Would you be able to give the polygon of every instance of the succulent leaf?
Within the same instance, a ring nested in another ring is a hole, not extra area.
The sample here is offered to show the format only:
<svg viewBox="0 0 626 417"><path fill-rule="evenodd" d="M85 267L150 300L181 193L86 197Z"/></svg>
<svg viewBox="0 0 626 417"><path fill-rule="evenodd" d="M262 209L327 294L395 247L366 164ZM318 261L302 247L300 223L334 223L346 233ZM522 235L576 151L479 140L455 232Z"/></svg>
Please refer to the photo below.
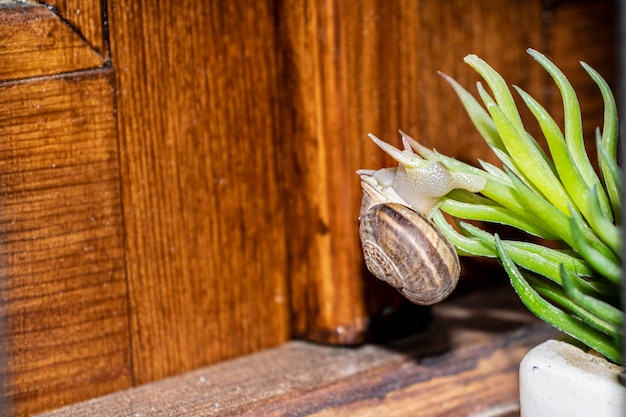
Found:
<svg viewBox="0 0 626 417"><path fill-rule="evenodd" d="M621 355L620 351L613 342L614 338L592 327L577 317L566 312L547 301L544 297L551 297L555 301L571 306L571 300L565 296L558 286L531 277L525 278L508 255L496 235L496 246L498 254L515 290L522 301L530 311L556 328L568 334L601 353L609 359L617 363L621 363Z"/></svg>
<svg viewBox="0 0 626 417"><path fill-rule="evenodd" d="M565 136L567 145L573 160L582 176L585 182L589 188L600 185L599 179L590 161L585 148L583 137L582 120L580 106L575 92L570 82L558 67L542 54L532 49L528 49L528 53L550 74L560 91L563 100L565 121ZM609 209L608 198L603 191L599 196L601 200L601 205L606 212Z"/></svg>
<svg viewBox="0 0 626 417"><path fill-rule="evenodd" d="M493 121L489 115L472 95L453 79L447 75L439 71L439 73L453 88L464 106L474 125L485 141L490 147L504 150L504 145L501 140L498 132L494 125Z"/></svg>

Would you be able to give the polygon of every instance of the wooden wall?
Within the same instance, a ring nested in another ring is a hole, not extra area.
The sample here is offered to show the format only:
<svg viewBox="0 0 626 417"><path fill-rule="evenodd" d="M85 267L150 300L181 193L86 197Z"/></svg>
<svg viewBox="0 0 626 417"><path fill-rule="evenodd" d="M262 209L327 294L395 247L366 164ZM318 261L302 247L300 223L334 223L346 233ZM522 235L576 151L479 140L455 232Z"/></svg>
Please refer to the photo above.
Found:
<svg viewBox="0 0 626 417"><path fill-rule="evenodd" d="M478 53L511 81L528 90L558 114L560 105L549 79L523 51L530 46L549 54L572 78L584 104L583 115L589 132L602 121L601 99L577 62L582 58L610 79L616 76L614 2L559 1L331 1L170 1L151 3L126 0L55 0L46 5L0 1L0 293L3 304L2 338L7 361L1 391L18 415L26 415L151 381L275 345L296 337L327 343L356 344L371 336L371 325L384 312L402 307L401 297L365 273L358 244L357 225L360 190L356 169L380 167L391 163L365 136L370 132L398 144L398 127L438 150L469 161L490 158L450 88L436 73L440 69L470 88L477 76L461 62L464 54Z"/></svg>

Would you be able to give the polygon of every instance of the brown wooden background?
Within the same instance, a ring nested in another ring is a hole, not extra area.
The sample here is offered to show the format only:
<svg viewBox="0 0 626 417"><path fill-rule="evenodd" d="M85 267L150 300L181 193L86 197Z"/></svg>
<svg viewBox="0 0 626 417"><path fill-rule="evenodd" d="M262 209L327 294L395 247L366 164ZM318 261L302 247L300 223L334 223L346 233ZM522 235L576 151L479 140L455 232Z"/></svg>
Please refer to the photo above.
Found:
<svg viewBox="0 0 626 417"><path fill-rule="evenodd" d="M594 85L577 63L583 59L612 81L615 76L615 2L515 0L446 1L424 0L300 1L290 0L194 2L190 1L64 0L26 3L0 0L0 293L4 308L2 337L7 362L1 390L20 416L108 393L279 344L296 337L328 343L355 344L370 337L369 325L385 308L401 306L400 297L365 274L358 245L357 224L360 191L356 168L377 168L391 163L365 136L370 132L398 144L398 127L441 151L471 162L490 158L452 91L435 72L440 69L470 88L478 78L461 60L467 53L477 53L510 80L533 94L558 114L560 103L547 75L523 51L530 46L549 54L572 80L582 100L587 133L602 122L602 103Z"/></svg>

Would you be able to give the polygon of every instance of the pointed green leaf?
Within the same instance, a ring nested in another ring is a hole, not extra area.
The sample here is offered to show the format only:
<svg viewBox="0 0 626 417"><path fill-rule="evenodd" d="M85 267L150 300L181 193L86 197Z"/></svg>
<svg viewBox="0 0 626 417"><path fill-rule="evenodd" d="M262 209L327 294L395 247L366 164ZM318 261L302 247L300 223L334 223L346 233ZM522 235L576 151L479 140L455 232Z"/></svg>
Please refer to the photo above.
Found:
<svg viewBox="0 0 626 417"><path fill-rule="evenodd" d="M481 135L487 144L488 144L493 148L504 149L502 142L493 122L488 114L473 96L452 78L441 72L438 73L452 86L477 130Z"/></svg>
<svg viewBox="0 0 626 417"><path fill-rule="evenodd" d="M616 285L621 285L621 268L618 260L613 252L601 242L598 240L592 243L586 239L583 229L583 222L581 218L572 211L572 217L570 220L570 228L572 236L574 240L572 247L597 271L604 277Z"/></svg>
<svg viewBox="0 0 626 417"><path fill-rule="evenodd" d="M525 131L519 132L508 119L500 107L487 95L481 89L481 95L494 121L513 163L534 186L556 207L565 214L568 209L568 204L573 204L570 200L569 196L554 173L551 166L546 162L545 155L539 151L539 145L528 136Z"/></svg>
<svg viewBox="0 0 626 417"><path fill-rule="evenodd" d="M523 216L517 215L506 208L498 205L488 204L482 204L476 201L472 202L455 199L452 197L463 198L464 194L457 191L449 194L443 198L439 209L455 217L470 220L482 221L506 225L513 227L526 232L532 235L549 239L555 239L558 237L539 226L536 218L530 218L526 215Z"/></svg>
<svg viewBox="0 0 626 417"><path fill-rule="evenodd" d="M446 221L441 211L436 211L432 218L432 219L435 224L444 234L453 245L459 254L465 256L480 256L492 258L496 256L495 252L476 239L470 238L459 233Z"/></svg>
<svg viewBox="0 0 626 417"><path fill-rule="evenodd" d="M562 277L563 285L567 295L572 301L607 324L602 324L606 328L606 332L610 332L619 333L624 323L624 315L622 311L614 306L586 294L578 288L576 278L574 274L562 265L560 272Z"/></svg>
<svg viewBox="0 0 626 417"><path fill-rule="evenodd" d="M589 201L589 221L590 225L598 237L618 256L621 254L621 231L616 227L612 221L606 218L601 210L597 195L597 190L594 186L590 193L591 195Z"/></svg>
<svg viewBox="0 0 626 417"><path fill-rule="evenodd" d="M542 227L548 230L552 233L571 246L574 242L569 223L569 218L562 212L544 198L533 191L520 181L521 180L511 173L508 174L514 185L516 191L520 197L525 209L541 220Z"/></svg>
<svg viewBox="0 0 626 417"><path fill-rule="evenodd" d="M585 70L599 87L604 101L604 125L602 133L602 146L612 160L617 160L618 127L618 113L615 99L608 84L599 73L587 64L581 61L581 64Z"/></svg>
<svg viewBox="0 0 626 417"><path fill-rule="evenodd" d="M542 54L532 49L528 49L528 53L550 74L560 91L563 100L565 121L565 137L567 145L573 160L577 168L588 187L596 186L601 187L599 179L593 168L586 151L583 138L582 121L578 100L575 91L566 77L555 64ZM608 197L600 191L601 206L608 207Z"/></svg>
<svg viewBox="0 0 626 417"><path fill-rule="evenodd" d="M505 81L499 73L498 73L482 59L472 54L465 57L464 61L485 79L491 90L498 105L516 130L523 132L524 129L522 121L511 93Z"/></svg>
<svg viewBox="0 0 626 417"><path fill-rule="evenodd" d="M557 171L560 179L568 193L573 199L576 206L583 214L587 218L589 218L588 207L589 209L589 189L574 164L566 145L565 140L557 124L543 107L529 95L519 88L515 87L518 92L539 123L541 129L548 144Z"/></svg>
<svg viewBox="0 0 626 417"><path fill-rule="evenodd" d="M604 297L604 292L593 283L589 283L580 278L579 274L591 275L593 272L583 261L572 256L543 246L525 242L521 242L502 240L500 241L515 264L526 270L539 274L549 279L557 284L562 285L561 267L564 267L571 271L576 273L575 277L578 287L582 288L586 293L598 297ZM461 222L460 227L470 235L478 239L486 246L495 251L495 237L489 233L482 230L470 224Z"/></svg>
<svg viewBox="0 0 626 417"><path fill-rule="evenodd" d="M622 188L621 172L617 162L609 156L607 152L601 144L600 145L601 139L598 134L596 140L598 153L599 163L609 198L615 221L619 223L621 210L621 186Z"/></svg>
<svg viewBox="0 0 626 417"><path fill-rule="evenodd" d="M518 295L527 308L533 313L556 328L566 333L599 352L609 359L620 364L622 360L620 351L616 348L612 338L593 328L576 318L566 313L545 300L528 282L510 258L503 247L499 239L496 234L496 247L504 268L509 276L512 284Z"/></svg>

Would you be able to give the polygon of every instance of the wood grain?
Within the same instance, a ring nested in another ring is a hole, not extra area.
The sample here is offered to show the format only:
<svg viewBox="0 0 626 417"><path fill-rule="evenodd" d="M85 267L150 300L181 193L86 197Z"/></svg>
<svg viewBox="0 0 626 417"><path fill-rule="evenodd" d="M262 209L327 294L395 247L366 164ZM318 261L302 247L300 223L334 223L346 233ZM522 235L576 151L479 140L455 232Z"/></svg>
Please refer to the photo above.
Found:
<svg viewBox="0 0 626 417"><path fill-rule="evenodd" d="M218 1L200 5L196 2L167 2L156 7L142 7L137 1L109 1L113 61L117 71L118 102L127 262L132 332L133 371L136 383L142 383L284 342L289 336L284 209L277 178L282 163L277 159L276 142L280 137L279 101L274 27L270 2Z"/></svg>
<svg viewBox="0 0 626 417"><path fill-rule="evenodd" d="M50 6L56 10L64 21L68 24L96 51L101 55L108 58L110 56L108 48L108 37L107 28L108 22L105 15L106 9L106 2L102 0L45 0L46 5Z"/></svg>
<svg viewBox="0 0 626 417"><path fill-rule="evenodd" d="M541 51L543 39L542 1L527 1L523 3L513 0L495 2L486 1L465 2L461 1L440 2L422 1L420 28L420 35L415 48L419 53L420 75L415 87L416 97L411 124L403 129L426 146L474 165L481 159L497 163L497 158L477 132L452 88L436 73L440 71L452 77L478 98L476 81L483 81L475 71L462 61L467 54L476 54L500 73L509 84L516 84L538 99L545 99L543 72L525 52L529 46ZM534 133L534 123L527 127Z"/></svg>
<svg viewBox="0 0 626 417"><path fill-rule="evenodd" d="M113 72L106 70L45 79L0 84L0 207L0 295L3 301L2 319L4 323L1 338L6 344L9 379L3 380L2 395L13 403L15 415L25 415L126 388L131 385L126 283L124 269L123 238L116 131L113 102Z"/></svg>
<svg viewBox="0 0 626 417"><path fill-rule="evenodd" d="M105 63L103 57L87 43L69 26L58 16L43 5L9 3L0 5L0 69L0 80L22 79L63 73L99 67Z"/></svg>
<svg viewBox="0 0 626 417"><path fill-rule="evenodd" d="M355 170L393 165L365 136L369 131L399 146L398 127L440 151L472 163L490 158L450 87L435 72L442 69L471 90L478 77L461 60L468 52L481 55L510 81L523 87L558 114L560 106L550 79L523 51L529 46L546 51L571 77L582 100L587 133L601 120L601 101L595 87L574 61L584 58L610 80L615 72L613 1L458 1L366 0L351 3L331 0L168 2L148 6L131 0L109 0L106 13L95 0L51 0L54 11L36 3L0 5L0 79L13 81L0 83L0 229L1 295L7 301L5 339L10 342L9 367L13 384L5 390L22 415L158 379L282 343L294 336L327 343L356 344L369 338L376 324L407 307L394 291L365 273L356 232L360 190ZM385 380L385 368L368 380L350 379L349 384L374 395L351 403L328 403L310 413L341 413L378 405L373 380ZM494 361L455 381L478 381L514 371L495 348ZM482 283L490 278L484 269L473 269L462 281ZM303 398L324 403L336 391L320 389ZM475 356L468 351L450 358L449 367ZM412 310L405 317L418 322L426 312ZM411 406L408 397L398 391L401 410ZM107 53L107 26L111 26L112 53ZM262 403L267 411L278 412L278 403ZM229 402L237 391L219 393ZM335 386L342 396L352 388ZM511 351L521 354L516 340ZM100 68L111 63L115 71Z"/></svg>
<svg viewBox="0 0 626 417"><path fill-rule="evenodd" d="M178 376L117 393L41 415L47 417L101 416L114 417L128 416L134 413L147 417L164 416L390 416L448 416L452 417L484 415L499 417L519 415L517 372L520 360L530 347L557 334L553 329L540 323L525 310L510 287L505 286L479 295L455 299L434 308L434 319L429 330L387 345L366 345L356 348L332 347L293 341L281 346Z"/></svg>
<svg viewBox="0 0 626 417"><path fill-rule="evenodd" d="M287 168L284 172L290 210L287 211L290 268L294 329L296 335L313 340L335 343L358 343L368 337L368 319L398 308L399 300L365 273L358 238L358 215L361 193L356 169L374 169L395 164L365 136L370 132L400 147L400 128L432 148L473 163L480 157L488 160L488 148L479 137L452 90L436 72L442 70L467 85L477 78L463 62L463 56L472 52L480 54L497 68L533 93L542 93L540 72L524 54L525 47L542 45L541 1L525 2L523 7L514 1L499 2L365 1L354 3L313 1L284 3L281 14L282 44L287 87L293 105L286 112L286 137L299 138L288 148ZM517 27L519 21L525 21L524 29L503 31L502 28Z"/></svg>

